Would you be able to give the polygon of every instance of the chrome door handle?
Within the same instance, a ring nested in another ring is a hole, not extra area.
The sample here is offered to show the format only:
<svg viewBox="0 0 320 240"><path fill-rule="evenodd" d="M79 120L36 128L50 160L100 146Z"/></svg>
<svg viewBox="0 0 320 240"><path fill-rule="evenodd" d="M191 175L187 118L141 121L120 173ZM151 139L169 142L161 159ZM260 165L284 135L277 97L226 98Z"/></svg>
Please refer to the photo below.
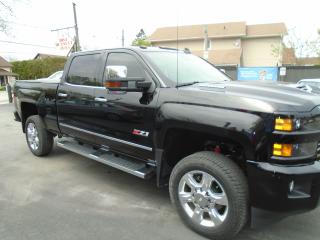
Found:
<svg viewBox="0 0 320 240"><path fill-rule="evenodd" d="M97 97L93 99L96 101L99 102L107 102L107 99L102 97Z"/></svg>
<svg viewBox="0 0 320 240"><path fill-rule="evenodd" d="M68 96L68 94L64 93L58 93L59 98L60 97L63 97L64 98Z"/></svg>

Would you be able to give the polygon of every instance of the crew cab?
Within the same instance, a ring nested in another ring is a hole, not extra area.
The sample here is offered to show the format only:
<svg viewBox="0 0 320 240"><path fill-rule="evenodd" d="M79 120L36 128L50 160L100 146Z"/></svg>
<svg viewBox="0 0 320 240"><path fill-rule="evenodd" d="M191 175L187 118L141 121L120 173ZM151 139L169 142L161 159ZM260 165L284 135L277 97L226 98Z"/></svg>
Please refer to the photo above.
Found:
<svg viewBox="0 0 320 240"><path fill-rule="evenodd" d="M21 122L30 151L37 156L45 156L51 152L55 136L58 146L145 179L155 177L158 186L168 186L172 203L185 224L202 235L216 239L226 239L234 237L249 221L251 206L274 211L304 211L313 209L318 205L320 186L320 97L284 83L233 81L226 75L208 62L185 51L151 47L136 47L73 53L67 62L61 80L41 81L17 81L14 88L15 119Z"/></svg>

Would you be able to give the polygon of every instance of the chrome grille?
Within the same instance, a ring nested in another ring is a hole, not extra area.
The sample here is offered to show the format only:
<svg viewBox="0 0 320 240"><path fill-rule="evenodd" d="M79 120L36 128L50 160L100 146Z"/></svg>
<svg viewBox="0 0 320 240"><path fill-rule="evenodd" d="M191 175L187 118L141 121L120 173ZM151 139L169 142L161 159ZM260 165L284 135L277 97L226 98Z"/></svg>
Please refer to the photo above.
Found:
<svg viewBox="0 0 320 240"><path fill-rule="evenodd" d="M319 130L320 128L320 118L319 116L315 116L317 117L313 117L308 119L303 119L302 122L302 126L303 130Z"/></svg>

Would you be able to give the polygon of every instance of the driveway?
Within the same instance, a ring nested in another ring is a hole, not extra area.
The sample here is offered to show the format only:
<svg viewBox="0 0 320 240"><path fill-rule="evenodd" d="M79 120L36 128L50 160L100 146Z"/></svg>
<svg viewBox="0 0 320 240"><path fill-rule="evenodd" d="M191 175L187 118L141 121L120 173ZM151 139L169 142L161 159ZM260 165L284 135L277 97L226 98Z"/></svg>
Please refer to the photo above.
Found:
<svg viewBox="0 0 320 240"><path fill-rule="evenodd" d="M44 158L35 157L28 150L20 123L13 121L12 105L2 104L0 108L0 134L1 138L0 151L0 240L7 240L67 240L134 239L149 239L156 240L173 239L194 240L204 239L187 228L182 224L170 203L167 189L157 189L154 181L146 181L77 155L55 147L52 153ZM246 240L254 239L259 240L310 240L319 239L320 233L320 209L311 212L287 218L280 221L274 221L256 229L245 229L237 239Z"/></svg>
<svg viewBox="0 0 320 240"><path fill-rule="evenodd" d="M9 103L7 91L0 91L0 105L4 104L8 104Z"/></svg>

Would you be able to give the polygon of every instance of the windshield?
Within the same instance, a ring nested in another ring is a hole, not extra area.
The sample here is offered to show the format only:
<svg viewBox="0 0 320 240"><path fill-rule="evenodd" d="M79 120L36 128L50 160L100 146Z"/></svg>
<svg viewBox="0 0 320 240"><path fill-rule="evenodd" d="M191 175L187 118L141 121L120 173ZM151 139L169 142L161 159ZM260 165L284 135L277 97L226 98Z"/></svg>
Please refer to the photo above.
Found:
<svg viewBox="0 0 320 240"><path fill-rule="evenodd" d="M201 82L214 82L231 81L231 79L213 66L213 65L198 57L191 54L164 51L165 52L147 52L146 50L145 54L149 59L156 67L160 71L160 75L165 77L166 82L171 82L167 85L173 86L172 85L176 86ZM177 65L178 67L178 73L177 70Z"/></svg>

